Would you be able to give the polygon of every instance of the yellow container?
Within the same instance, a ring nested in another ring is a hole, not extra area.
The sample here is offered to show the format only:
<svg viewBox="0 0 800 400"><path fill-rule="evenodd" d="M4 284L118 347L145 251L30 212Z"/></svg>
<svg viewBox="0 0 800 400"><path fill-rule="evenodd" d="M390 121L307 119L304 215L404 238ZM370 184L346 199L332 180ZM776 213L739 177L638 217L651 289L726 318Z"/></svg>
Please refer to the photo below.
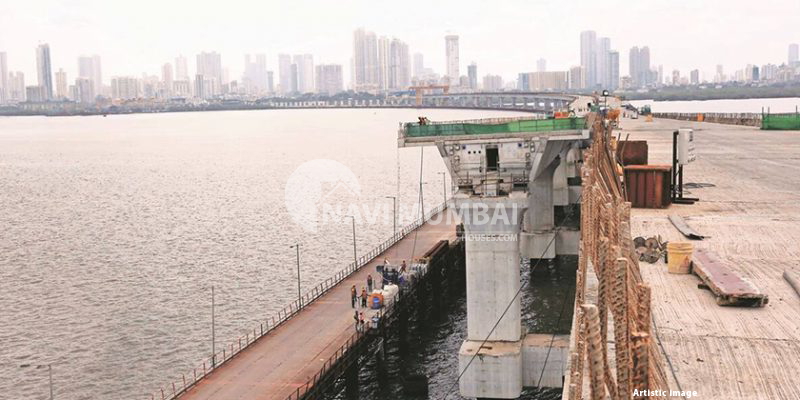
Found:
<svg viewBox="0 0 800 400"><path fill-rule="evenodd" d="M690 271L691 262L693 250L693 245L689 242L670 242L667 244L668 262L668 272L676 274L688 274Z"/></svg>

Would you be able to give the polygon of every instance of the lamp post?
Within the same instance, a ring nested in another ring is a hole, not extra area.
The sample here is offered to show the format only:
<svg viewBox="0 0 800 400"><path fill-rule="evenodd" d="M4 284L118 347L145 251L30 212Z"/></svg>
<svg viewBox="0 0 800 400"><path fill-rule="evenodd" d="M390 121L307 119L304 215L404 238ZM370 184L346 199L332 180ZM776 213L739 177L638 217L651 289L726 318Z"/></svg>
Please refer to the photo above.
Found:
<svg viewBox="0 0 800 400"><path fill-rule="evenodd" d="M300 255L299 251L300 247L300 244L296 244L289 247L291 248L295 248L296 249L297 271L297 279L298 301L298 305L302 308L301 293L301 288L300 265Z"/></svg>
<svg viewBox="0 0 800 400"><path fill-rule="evenodd" d="M397 211L396 200L397 200L396 196L385 196L385 198L389 198L393 199L393 234L397 232Z"/></svg>
<svg viewBox="0 0 800 400"><path fill-rule="evenodd" d="M211 289L211 295L212 299L211 314L212 336L212 351L211 368L214 369L215 367L215 359L216 355L215 348L215 296L214 287L212 284Z"/></svg>
<svg viewBox="0 0 800 400"><path fill-rule="evenodd" d="M358 268L357 261L356 239L356 234L355 217L353 216L348 216L350 215L344 217L348 218L352 218L353 241L354 266L354 269Z"/></svg>
<svg viewBox="0 0 800 400"><path fill-rule="evenodd" d="M446 173L444 172L438 172L438 174L442 175L443 182L443 197L444 201L443 203L445 206L446 208L447 200L446 181Z"/></svg>

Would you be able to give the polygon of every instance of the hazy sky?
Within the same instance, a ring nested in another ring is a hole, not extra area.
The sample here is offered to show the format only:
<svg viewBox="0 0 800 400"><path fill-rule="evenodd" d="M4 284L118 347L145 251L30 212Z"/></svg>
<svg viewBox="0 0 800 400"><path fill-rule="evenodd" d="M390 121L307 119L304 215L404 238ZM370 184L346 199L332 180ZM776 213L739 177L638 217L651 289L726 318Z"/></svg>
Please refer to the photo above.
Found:
<svg viewBox="0 0 800 400"><path fill-rule="evenodd" d="M195 70L195 55L202 50L219 51L234 80L242 73L244 53L267 53L269 70L277 70L277 53L312 53L315 63L337 63L345 65L345 80L349 82L349 64L352 52L352 31L362 26L377 33L407 41L411 53L422 52L427 64L441 74L444 70L444 35L460 34L461 73L466 75L466 64L477 61L479 77L491 72L513 80L518 72L535 70L537 58L545 58L551 71L579 64L579 33L591 29L611 38L612 48L620 52L620 75L628 75L628 49L635 45L650 45L653 65L664 64L665 73L678 68L685 74L697 67L710 78L716 64L722 63L727 74L746 65L786 62L788 43L800 42L800 0L768 0L576 1L530 0L526 1L352 0L218 1L146 0L132 1L84 0L0 0L0 50L8 53L9 71L23 70L28 85L35 83L35 46L41 42L50 43L53 69L64 68L71 82L77 72L77 57L82 54L100 54L105 82L113 75L140 75L144 72L160 75L160 66L181 53L188 57L190 74Z"/></svg>

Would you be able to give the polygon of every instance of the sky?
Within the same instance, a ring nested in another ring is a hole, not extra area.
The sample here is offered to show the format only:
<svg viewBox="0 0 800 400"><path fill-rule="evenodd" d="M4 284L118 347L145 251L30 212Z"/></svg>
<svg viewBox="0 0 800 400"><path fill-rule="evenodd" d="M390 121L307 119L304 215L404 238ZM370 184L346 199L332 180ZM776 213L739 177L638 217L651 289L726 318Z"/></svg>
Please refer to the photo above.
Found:
<svg viewBox="0 0 800 400"><path fill-rule="evenodd" d="M620 75L627 75L629 47L649 45L652 65L663 64L665 75L677 68L684 76L697 67L710 80L717 64L723 64L728 75L748 64L785 63L789 44L800 42L800 0L672 0L668 1L628 0L582 1L529 0L525 1L439 0L367 1L359 0L209 1L159 0L119 1L97 0L0 0L0 52L7 52L9 71L23 71L27 85L35 84L35 48L40 42L50 44L53 71L63 68L72 82L77 73L78 55L101 55L104 82L112 76L160 75L160 66L181 54L188 58L190 74L195 70L195 55L202 51L219 51L224 67L229 68L231 80L241 76L245 53L266 53L268 69L277 71L277 53L314 54L314 62L343 64L348 82L353 30L359 27L408 42L411 53L422 52L427 66L442 74L445 69L445 34L459 34L462 75L473 60L478 66L478 75L498 74L507 80L515 79L518 73L535 71L537 58L546 58L548 70L564 70L579 63L580 31L591 30L611 39L611 47L620 53Z"/></svg>

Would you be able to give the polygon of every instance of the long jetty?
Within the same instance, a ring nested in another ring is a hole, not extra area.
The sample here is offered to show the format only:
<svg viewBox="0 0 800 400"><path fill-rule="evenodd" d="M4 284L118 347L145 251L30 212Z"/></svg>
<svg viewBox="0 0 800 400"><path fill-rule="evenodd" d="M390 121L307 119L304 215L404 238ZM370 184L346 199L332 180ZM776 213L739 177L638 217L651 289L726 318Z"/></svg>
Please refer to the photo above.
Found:
<svg viewBox="0 0 800 400"><path fill-rule="evenodd" d="M359 288L365 285L367 276L386 260L397 265L403 260L411 261L425 256L441 245L443 241L455 241L457 220L444 203L418 220L402 229L371 251L306 293L302 298L289 304L274 317L269 318L252 332L232 342L207 360L202 366L182 375L151 395L150 399L278 399L282 400L305 398L333 367L358 345L363 335L356 334L350 298L350 288L354 285ZM368 317L377 312L361 308Z"/></svg>

